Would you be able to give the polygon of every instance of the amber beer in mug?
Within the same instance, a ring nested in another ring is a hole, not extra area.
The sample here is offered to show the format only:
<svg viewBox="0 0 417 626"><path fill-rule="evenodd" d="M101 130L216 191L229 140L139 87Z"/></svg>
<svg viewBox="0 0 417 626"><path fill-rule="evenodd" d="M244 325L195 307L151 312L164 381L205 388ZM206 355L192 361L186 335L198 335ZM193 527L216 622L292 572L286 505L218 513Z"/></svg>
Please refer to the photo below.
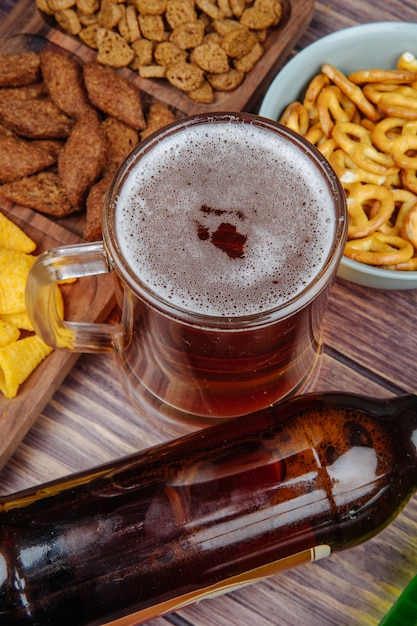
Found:
<svg viewBox="0 0 417 626"><path fill-rule="evenodd" d="M39 266L53 267L56 281L65 262L62 251L58 262L51 256L34 264L28 291L29 309L39 332L53 345L80 350L114 349L122 381L130 397L148 414L190 420L215 420L255 412L302 388L311 373L320 350L320 331L328 296L345 245L347 220L344 194L334 173L320 153L300 136L276 123L247 113L196 115L174 123L138 145L120 169L111 186L103 216L103 243L76 245L68 254L82 260L83 272L91 265L91 273L113 270L120 309L120 324L87 329L62 320L45 323L57 314L44 309Z"/></svg>

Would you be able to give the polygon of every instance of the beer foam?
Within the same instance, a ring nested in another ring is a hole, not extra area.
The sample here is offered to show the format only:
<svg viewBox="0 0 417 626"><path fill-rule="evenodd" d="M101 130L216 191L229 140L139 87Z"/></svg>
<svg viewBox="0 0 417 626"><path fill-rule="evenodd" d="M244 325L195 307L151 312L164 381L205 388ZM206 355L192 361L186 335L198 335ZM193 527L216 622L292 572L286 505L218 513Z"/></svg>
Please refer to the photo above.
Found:
<svg viewBox="0 0 417 626"><path fill-rule="evenodd" d="M229 122L189 127L158 142L132 168L117 199L115 230L120 250L138 278L160 297L171 304L202 314L226 316L242 316L272 309L293 298L311 283L326 261L331 250L335 227L333 202L327 185L307 156L291 143L272 132L253 125Z"/></svg>

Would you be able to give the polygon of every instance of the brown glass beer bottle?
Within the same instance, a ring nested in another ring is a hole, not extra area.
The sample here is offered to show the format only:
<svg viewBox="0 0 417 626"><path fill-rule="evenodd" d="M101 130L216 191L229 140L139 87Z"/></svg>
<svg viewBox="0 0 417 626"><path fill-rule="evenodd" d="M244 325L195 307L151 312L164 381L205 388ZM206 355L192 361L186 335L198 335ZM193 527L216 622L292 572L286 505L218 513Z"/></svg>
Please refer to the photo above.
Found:
<svg viewBox="0 0 417 626"><path fill-rule="evenodd" d="M121 625L136 624L211 595L226 591L297 564L319 558L365 541L386 526L405 504L417 486L417 396L410 395L383 402L356 396L332 393L299 396L252 415L233 419L87 472L23 491L0 500L0 623L4 626L32 625L42 626Z"/></svg>

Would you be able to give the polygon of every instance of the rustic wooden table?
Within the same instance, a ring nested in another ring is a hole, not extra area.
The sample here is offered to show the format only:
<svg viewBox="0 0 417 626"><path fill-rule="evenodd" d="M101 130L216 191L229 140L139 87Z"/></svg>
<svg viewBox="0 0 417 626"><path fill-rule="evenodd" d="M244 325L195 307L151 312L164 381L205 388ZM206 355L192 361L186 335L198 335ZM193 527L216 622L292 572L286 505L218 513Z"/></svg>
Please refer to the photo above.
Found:
<svg viewBox="0 0 417 626"><path fill-rule="evenodd" d="M148 622L153 626L172 624L179 626L229 626L235 624L266 626L365 626L377 624L417 571L417 497L415 497L392 524L375 538L362 545L318 562L285 572L241 590L184 609L175 614ZM115 375L112 356L82 355L56 392L0 474L0 493L5 494L116 458L180 434L180 426L158 428L139 417L127 402ZM333 290L324 328L324 350L319 369L309 389L318 391L337 390L357 392L383 398L416 390L417 331L414 317L417 300L417 290L405 292L389 292L367 289L338 279ZM326 3L316 2L312 23L297 44L298 50L330 32L360 23L380 21L417 21L417 0L381 0L377 4L358 0L332 0ZM13 0L0 0L0 25L9 24L15 10Z"/></svg>

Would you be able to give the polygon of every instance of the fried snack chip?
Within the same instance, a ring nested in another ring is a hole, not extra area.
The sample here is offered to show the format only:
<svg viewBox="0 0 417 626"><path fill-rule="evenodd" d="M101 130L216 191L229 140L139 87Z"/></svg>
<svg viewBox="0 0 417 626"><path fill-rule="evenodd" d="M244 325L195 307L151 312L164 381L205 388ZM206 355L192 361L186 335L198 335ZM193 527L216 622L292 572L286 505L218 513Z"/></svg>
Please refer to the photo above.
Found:
<svg viewBox="0 0 417 626"><path fill-rule="evenodd" d="M43 78L52 100L57 107L71 118L77 119L88 110L91 108L82 79L82 70L79 63L65 54L51 49L46 49L40 53L41 69Z"/></svg>
<svg viewBox="0 0 417 626"><path fill-rule="evenodd" d="M17 395L19 387L45 358L52 352L52 348L46 345L41 338L36 335L32 335L18 340L5 346L0 349L0 389L6 398L12 398Z"/></svg>
<svg viewBox="0 0 417 626"><path fill-rule="evenodd" d="M0 248L13 250L28 253L33 252L36 248L35 242L29 237L17 226L2 213L0 213Z"/></svg>
<svg viewBox="0 0 417 626"><path fill-rule="evenodd" d="M84 64L83 73L86 87L89 99L98 109L138 130L142 130L146 127L146 123L143 112L139 90L126 79L119 75L109 68L101 66L95 62L89 62Z"/></svg>
<svg viewBox="0 0 417 626"><path fill-rule="evenodd" d="M21 312L8 314L0 314L0 320L6 323L11 324L17 328L17 329L29 331L35 331L29 317L26 311Z"/></svg>
<svg viewBox="0 0 417 626"><path fill-rule="evenodd" d="M150 106L148 114L148 125L146 129L141 133L141 139L144 139L154 132L171 123L175 121L175 116L170 109L161 103L155 103Z"/></svg>
<svg viewBox="0 0 417 626"><path fill-rule="evenodd" d="M72 205L67 196L59 175L51 171L44 171L29 177L25 177L11 183L0 186L0 197L3 197L17 204L32 208L42 213L59 217L64 217L75 212L78 209Z"/></svg>
<svg viewBox="0 0 417 626"><path fill-rule="evenodd" d="M29 271L35 260L35 256L18 251L0 248L0 313L3 314L17 313L25 310L25 289L26 281Z"/></svg>
<svg viewBox="0 0 417 626"><path fill-rule="evenodd" d="M52 348L46 345L34 332L25 307L25 292L28 273L36 258L31 253L36 245L25 233L2 213L0 213L0 390L6 398L12 398L16 396L20 386L28 377L45 357L52 352ZM64 305L62 294L57 284L55 293L57 308L63 317Z"/></svg>
<svg viewBox="0 0 417 626"><path fill-rule="evenodd" d="M96 111L91 109L79 118L61 152L58 159L58 171L65 192L72 206L80 210L89 190L99 177L106 163L107 155L107 142Z"/></svg>
<svg viewBox="0 0 417 626"><path fill-rule="evenodd" d="M26 100L39 99L46 98L48 94L46 87L43 81L32 83L30 84L12 88L4 88L0 90L0 99L4 101L5 100L9 102L15 100Z"/></svg>
<svg viewBox="0 0 417 626"><path fill-rule="evenodd" d="M40 144L37 142L30 142L12 134L7 135L0 135L0 184L12 182L21 179L22 177L29 176L47 168L54 164L57 160L58 154L53 152L51 146Z"/></svg>
<svg viewBox="0 0 417 626"><path fill-rule="evenodd" d="M20 336L20 332L18 327L14 324L9 321L5 321L0 319L0 348L5 346L18 340Z"/></svg>
<svg viewBox="0 0 417 626"><path fill-rule="evenodd" d="M102 127L107 140L107 161L104 172L104 177L108 174L114 174L115 171L126 158L139 141L139 133L134 129L113 117L107 117L102 123ZM149 126L149 117L148 124Z"/></svg>
<svg viewBox="0 0 417 626"><path fill-rule="evenodd" d="M63 112L59 110L52 101L35 99L33 100L16 100L12 103L0 100L0 121L7 127L18 135L31 139L63 139L67 137L73 126L74 121Z"/></svg>
<svg viewBox="0 0 417 626"><path fill-rule="evenodd" d="M104 177L91 188L88 195L86 203L86 222L83 234L84 239L87 241L95 241L101 238L102 232L102 216L106 195L112 179L111 175Z"/></svg>
<svg viewBox="0 0 417 626"><path fill-rule="evenodd" d="M0 54L0 87L16 87L29 84L37 81L40 77L40 63L39 56L34 52L25 52L11 55L4 54Z"/></svg>

